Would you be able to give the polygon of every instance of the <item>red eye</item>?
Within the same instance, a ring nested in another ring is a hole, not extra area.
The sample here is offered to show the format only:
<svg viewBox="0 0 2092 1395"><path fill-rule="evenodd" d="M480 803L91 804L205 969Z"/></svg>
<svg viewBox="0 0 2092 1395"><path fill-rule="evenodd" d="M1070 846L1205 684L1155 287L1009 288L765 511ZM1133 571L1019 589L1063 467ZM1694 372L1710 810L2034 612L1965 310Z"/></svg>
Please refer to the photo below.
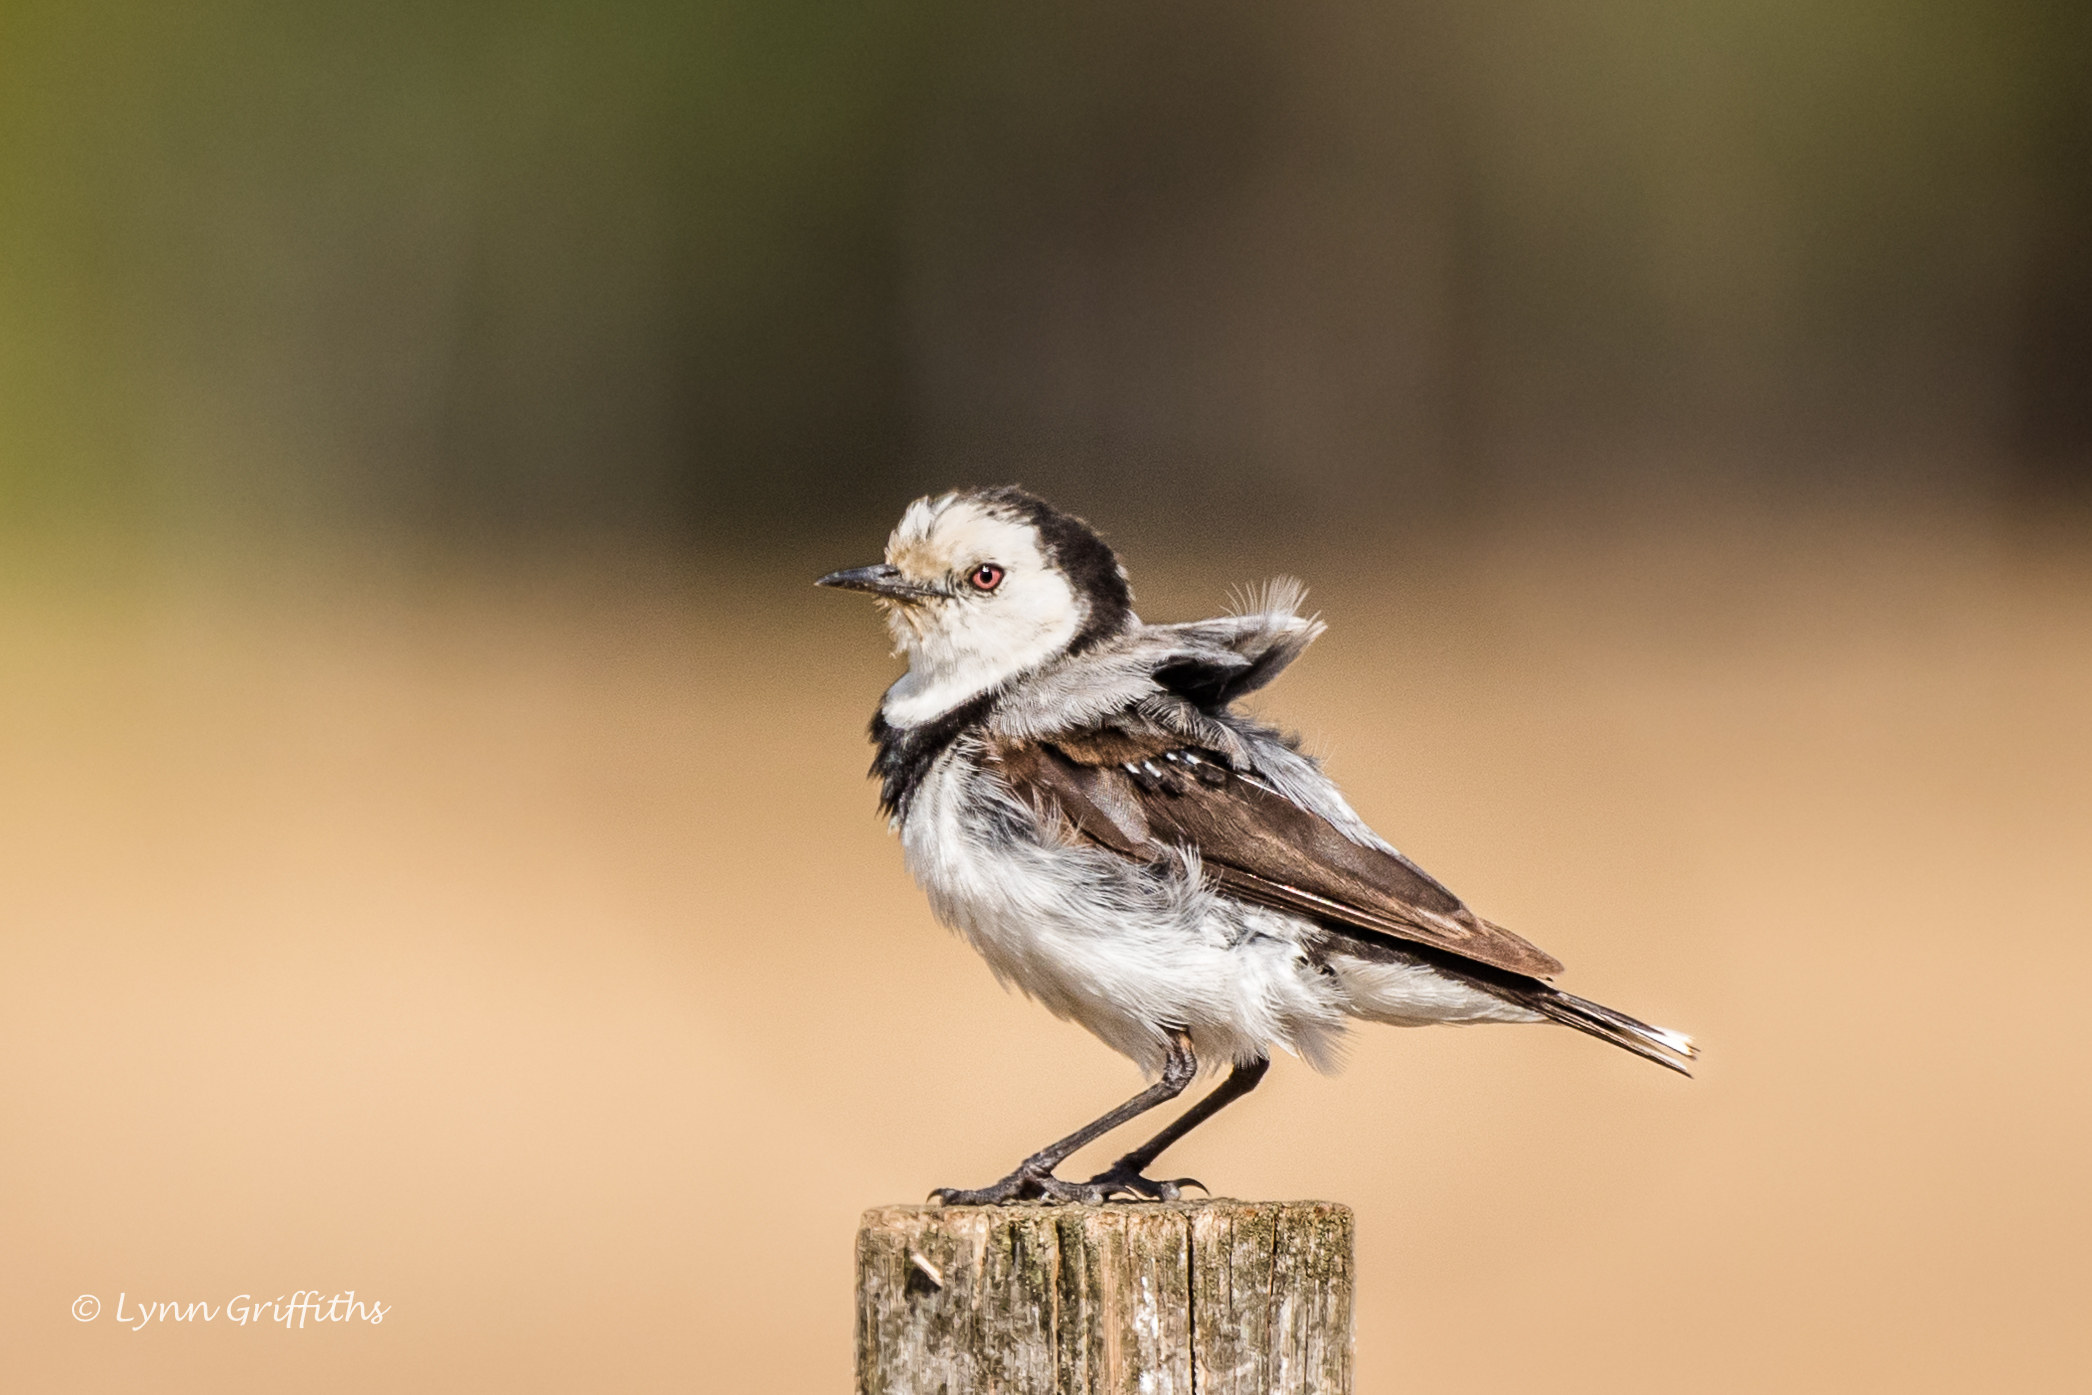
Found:
<svg viewBox="0 0 2092 1395"><path fill-rule="evenodd" d="M998 587L1004 576L1004 569L991 563L982 563L967 578L972 586L981 592L991 592Z"/></svg>

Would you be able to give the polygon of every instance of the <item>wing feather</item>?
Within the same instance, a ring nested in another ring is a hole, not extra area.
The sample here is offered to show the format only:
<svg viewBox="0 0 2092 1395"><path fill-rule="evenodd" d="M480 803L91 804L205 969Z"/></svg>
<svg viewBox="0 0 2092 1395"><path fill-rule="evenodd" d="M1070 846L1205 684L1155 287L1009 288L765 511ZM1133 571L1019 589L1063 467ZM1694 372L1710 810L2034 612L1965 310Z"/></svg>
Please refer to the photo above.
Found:
<svg viewBox="0 0 2092 1395"><path fill-rule="evenodd" d="M1252 774L1234 771L1217 755L1182 748L1168 732L1094 728L1045 742L995 742L989 753L1014 791L1039 809L1056 811L1072 834L1132 858L1154 859L1173 847L1193 848L1221 888L1239 899L1310 917L1340 930L1423 945L1503 970L1541 978L1560 972L1561 964L1516 934L1473 915L1453 893L1399 853L1349 839L1323 817L1295 803Z"/></svg>

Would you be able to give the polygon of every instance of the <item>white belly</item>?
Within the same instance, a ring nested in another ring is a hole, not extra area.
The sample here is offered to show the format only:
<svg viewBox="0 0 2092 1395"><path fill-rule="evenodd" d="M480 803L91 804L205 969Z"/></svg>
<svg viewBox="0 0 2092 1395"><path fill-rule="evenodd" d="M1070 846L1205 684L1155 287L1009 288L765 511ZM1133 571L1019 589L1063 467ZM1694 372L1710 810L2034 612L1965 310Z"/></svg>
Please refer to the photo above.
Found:
<svg viewBox="0 0 2092 1395"><path fill-rule="evenodd" d="M1337 955L1320 968L1306 950L1322 933L1308 922L1218 895L1191 859L1139 866L1103 849L1061 841L955 748L939 760L916 791L901 831L906 862L941 920L967 937L1002 982L1013 984L1063 1018L1076 1022L1153 1074L1161 1069L1168 1029L1187 1029L1203 1063L1246 1062L1266 1056L1274 1046L1299 1054L1320 1070L1334 1068L1347 1015L1401 1023L1530 1019L1523 1011L1422 966L1369 965Z"/></svg>

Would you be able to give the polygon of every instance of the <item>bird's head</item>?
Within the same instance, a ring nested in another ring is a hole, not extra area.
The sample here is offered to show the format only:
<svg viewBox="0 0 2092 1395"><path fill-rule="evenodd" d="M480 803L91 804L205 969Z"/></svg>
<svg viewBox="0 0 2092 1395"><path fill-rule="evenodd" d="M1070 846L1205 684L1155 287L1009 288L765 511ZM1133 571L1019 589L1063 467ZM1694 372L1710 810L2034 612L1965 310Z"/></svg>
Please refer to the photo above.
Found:
<svg viewBox="0 0 2092 1395"><path fill-rule="evenodd" d="M1088 524L1013 486L951 492L911 503L888 541L885 563L831 573L816 584L871 593L885 612L899 652L909 659L909 672L889 690L882 712L893 726L910 726L929 720L1054 658L1117 634L1132 622L1130 589L1116 555Z"/></svg>

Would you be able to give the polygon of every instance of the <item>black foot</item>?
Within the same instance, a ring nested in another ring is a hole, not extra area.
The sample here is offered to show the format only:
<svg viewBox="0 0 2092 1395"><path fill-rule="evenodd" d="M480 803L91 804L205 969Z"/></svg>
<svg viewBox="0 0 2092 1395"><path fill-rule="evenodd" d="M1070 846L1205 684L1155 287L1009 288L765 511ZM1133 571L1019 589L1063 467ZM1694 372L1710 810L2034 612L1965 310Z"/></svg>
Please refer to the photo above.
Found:
<svg viewBox="0 0 2092 1395"><path fill-rule="evenodd" d="M1174 1201L1181 1199L1181 1188L1195 1187L1210 1194L1210 1189L1194 1178L1149 1179L1136 1170L1117 1165L1110 1169L1090 1179L1085 1188L1099 1191L1101 1200L1107 1200L1122 1194L1135 1200Z"/></svg>
<svg viewBox="0 0 2092 1395"><path fill-rule="evenodd" d="M1136 1200L1173 1201L1181 1198L1181 1189L1186 1186L1207 1190L1202 1182L1189 1178L1165 1180L1150 1179L1129 1168L1115 1167L1083 1183L1068 1182L1041 1171L1023 1167L988 1187L977 1189L938 1188L928 1198L932 1204L948 1206L999 1205L1030 1202L1045 1204L1099 1204L1120 1197Z"/></svg>
<svg viewBox="0 0 2092 1395"><path fill-rule="evenodd" d="M1018 1170L983 1189L938 1188L928 1198L932 1204L951 1206L1000 1205L1016 1202L1035 1202L1044 1204L1095 1203L1105 1199L1103 1190L1090 1184L1065 1182L1047 1172L1021 1166Z"/></svg>

